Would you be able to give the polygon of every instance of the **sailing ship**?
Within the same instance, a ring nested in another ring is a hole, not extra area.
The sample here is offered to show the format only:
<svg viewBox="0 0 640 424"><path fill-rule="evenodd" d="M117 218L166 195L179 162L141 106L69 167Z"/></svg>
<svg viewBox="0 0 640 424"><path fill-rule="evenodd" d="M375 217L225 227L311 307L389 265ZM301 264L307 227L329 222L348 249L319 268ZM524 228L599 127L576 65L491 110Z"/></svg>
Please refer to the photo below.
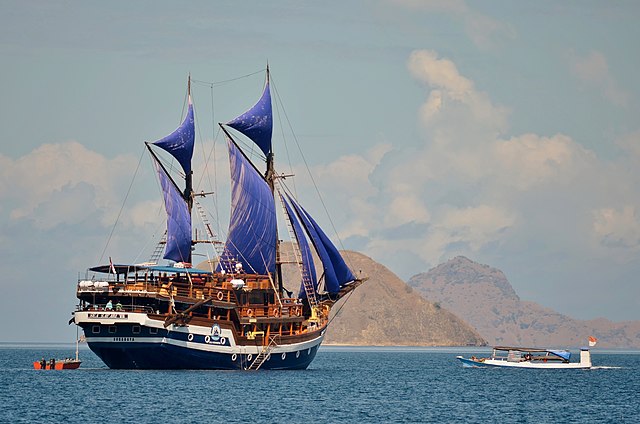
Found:
<svg viewBox="0 0 640 424"><path fill-rule="evenodd" d="M223 242L213 232L206 214L200 213L207 237L198 237L192 226L192 209L202 212L198 199L213 193L194 192L192 163L195 139L194 109L189 78L187 112L181 124L174 132L152 143L145 143L156 169L163 194L167 220L166 234L159 246L166 264L156 260L141 264L109 264L90 267L77 283L78 304L71 321L83 329L88 347L111 369L305 369L312 362L325 335L332 306L366 280L355 275L331 240L283 182L288 176L276 173L272 148L273 123L269 70L267 66L264 88L258 102L246 112L225 124L218 124L228 147L231 181L231 208L229 228ZM284 258L283 244L278 235L276 205L282 206L283 219L289 231L293 260ZM159 151L178 162L184 176L184 188L176 182L159 157ZM192 254L197 244L214 247L214 259L192 267ZM240 146L239 138L246 138L264 154L263 164L256 165ZM294 283L298 290L287 291L282 267L294 262L298 269Z"/></svg>

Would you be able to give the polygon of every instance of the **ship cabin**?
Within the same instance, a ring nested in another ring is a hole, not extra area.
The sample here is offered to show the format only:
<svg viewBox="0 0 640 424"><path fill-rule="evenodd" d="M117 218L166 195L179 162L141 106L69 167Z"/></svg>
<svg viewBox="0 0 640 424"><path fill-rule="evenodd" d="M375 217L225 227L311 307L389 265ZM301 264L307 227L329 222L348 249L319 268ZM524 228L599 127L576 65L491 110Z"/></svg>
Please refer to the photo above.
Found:
<svg viewBox="0 0 640 424"><path fill-rule="evenodd" d="M150 319L163 320L165 328L171 325L185 326L190 323L207 326L216 323L223 328L233 329L237 341L252 340L265 344L274 336L285 337L298 335L319 329L325 325L329 310L328 305L312 315L308 303L296 298L284 298L277 296L274 284L268 275L244 274L231 276L227 274L186 267L180 268L174 266L106 265L91 268L78 279L77 296L80 301L78 311L100 311L116 313L145 313Z"/></svg>

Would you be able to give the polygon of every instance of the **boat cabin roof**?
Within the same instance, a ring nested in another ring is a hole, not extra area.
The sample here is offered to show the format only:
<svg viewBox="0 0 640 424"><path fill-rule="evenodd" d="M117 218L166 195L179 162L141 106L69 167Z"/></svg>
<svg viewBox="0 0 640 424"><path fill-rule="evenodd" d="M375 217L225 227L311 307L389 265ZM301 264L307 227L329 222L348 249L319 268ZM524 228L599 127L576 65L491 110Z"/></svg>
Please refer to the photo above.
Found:
<svg viewBox="0 0 640 424"><path fill-rule="evenodd" d="M525 353L542 353L554 355L566 360L570 358L571 354L569 350L551 349L533 348L519 347L495 346L493 349L496 351L517 351Z"/></svg>
<svg viewBox="0 0 640 424"><path fill-rule="evenodd" d="M88 269L91 271L109 274L115 270L115 274L126 274L143 270L147 270L159 272L172 273L201 274L205 274L209 275L213 274L212 272L195 268L181 268L169 266L147 265L125 264L116 264L112 265L108 264L93 267Z"/></svg>

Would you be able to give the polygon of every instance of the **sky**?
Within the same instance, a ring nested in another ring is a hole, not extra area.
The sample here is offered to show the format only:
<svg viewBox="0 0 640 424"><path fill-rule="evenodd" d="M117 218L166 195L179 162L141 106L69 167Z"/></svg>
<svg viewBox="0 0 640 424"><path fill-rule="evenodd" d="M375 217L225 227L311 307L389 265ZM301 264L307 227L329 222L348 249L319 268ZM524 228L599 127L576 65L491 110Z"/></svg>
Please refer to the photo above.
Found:
<svg viewBox="0 0 640 424"><path fill-rule="evenodd" d="M381 263L405 280L460 254L503 271L520 297L578 319L640 320L640 90L639 3L632 1L444 1L395 0L306 2L32 1L0 1L0 270L1 274L0 341L72 341L76 330L66 324L77 302L74 288L88 267L107 261L144 262L164 228L160 192L143 142L159 139L177 127L184 113L187 76L192 75L198 137L194 167L199 188L225 192L228 167L216 125L238 116L258 99L269 63L278 111L273 121L277 171L296 173L296 194L342 248L357 250ZM222 193L212 201L220 235L225 232L228 201Z"/></svg>

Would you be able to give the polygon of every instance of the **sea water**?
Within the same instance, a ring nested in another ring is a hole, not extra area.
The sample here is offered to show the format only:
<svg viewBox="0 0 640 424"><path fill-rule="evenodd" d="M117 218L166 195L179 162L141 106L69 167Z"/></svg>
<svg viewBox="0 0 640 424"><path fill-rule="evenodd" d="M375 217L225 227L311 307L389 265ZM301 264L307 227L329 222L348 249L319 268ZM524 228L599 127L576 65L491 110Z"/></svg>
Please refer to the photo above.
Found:
<svg viewBox="0 0 640 424"><path fill-rule="evenodd" d="M18 346L0 344L0 423L91 423L114 422L159 423L510 423L640 423L640 352L592 351L593 370L464 369L454 356L487 355L489 350L462 348L367 348L322 346L310 367L303 371L158 371L110 370L85 346L80 349L82 364L78 370L52 371L33 370L33 360L74 356L75 347L60 345Z"/></svg>

